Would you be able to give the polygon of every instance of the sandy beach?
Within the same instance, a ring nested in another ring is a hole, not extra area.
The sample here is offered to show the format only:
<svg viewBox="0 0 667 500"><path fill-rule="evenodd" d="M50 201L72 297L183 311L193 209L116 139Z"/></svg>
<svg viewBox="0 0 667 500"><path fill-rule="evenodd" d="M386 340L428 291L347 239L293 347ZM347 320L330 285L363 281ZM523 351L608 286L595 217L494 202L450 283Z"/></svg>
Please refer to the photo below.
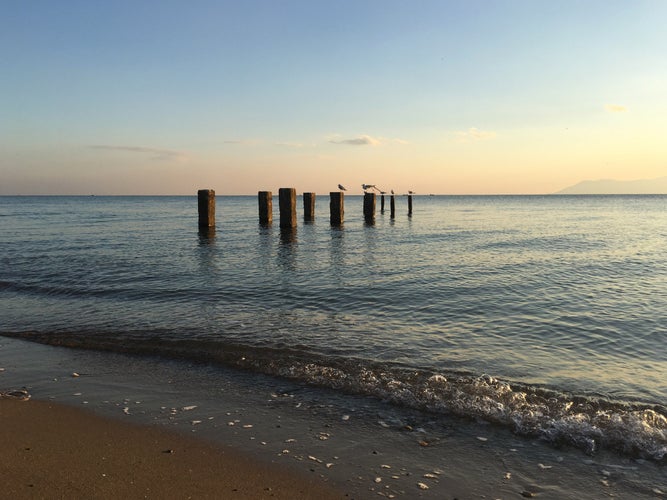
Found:
<svg viewBox="0 0 667 500"><path fill-rule="evenodd" d="M21 401L0 399L0 425L2 440L0 451L0 469L3 479L3 497L8 498L191 498L285 499L306 498L333 499L346 497L327 484L276 464L269 464L243 455L236 450L219 447L199 440L153 427L135 425L103 417L65 405L41 401Z"/></svg>

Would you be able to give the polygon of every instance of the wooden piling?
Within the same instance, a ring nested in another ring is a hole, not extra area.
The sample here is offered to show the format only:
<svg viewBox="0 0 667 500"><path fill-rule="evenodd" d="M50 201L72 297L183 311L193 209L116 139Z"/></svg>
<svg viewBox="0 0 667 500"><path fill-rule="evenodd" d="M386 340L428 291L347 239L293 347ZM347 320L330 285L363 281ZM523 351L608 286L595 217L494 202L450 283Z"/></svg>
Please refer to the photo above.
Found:
<svg viewBox="0 0 667 500"><path fill-rule="evenodd" d="M198 191L198 224L200 228L215 227L215 191L210 189L202 189Z"/></svg>
<svg viewBox="0 0 667 500"><path fill-rule="evenodd" d="M259 217L259 223L262 225L268 225L272 224L272 191L258 191Z"/></svg>
<svg viewBox="0 0 667 500"><path fill-rule="evenodd" d="M330 224L334 226L339 226L343 224L344 218L344 193L340 191L336 192L330 192Z"/></svg>
<svg viewBox="0 0 667 500"><path fill-rule="evenodd" d="M390 216L391 218L395 218L395 197L393 193L390 197Z"/></svg>
<svg viewBox="0 0 667 500"><path fill-rule="evenodd" d="M279 193L280 228L293 228L297 226L296 213L296 192L295 188L280 188Z"/></svg>
<svg viewBox="0 0 667 500"><path fill-rule="evenodd" d="M384 213L385 209L385 198L384 193L382 193L380 199L381 200L381 204L380 213Z"/></svg>
<svg viewBox="0 0 667 500"><path fill-rule="evenodd" d="M376 199L376 193L369 193L364 193L363 208L364 217L367 222L373 221L375 217Z"/></svg>
<svg viewBox="0 0 667 500"><path fill-rule="evenodd" d="M315 205L316 193L309 192L307 193L303 193L304 220L305 221L313 221L315 218Z"/></svg>
<svg viewBox="0 0 667 500"><path fill-rule="evenodd" d="M411 216L412 214L412 194L409 194L408 197L408 216Z"/></svg>

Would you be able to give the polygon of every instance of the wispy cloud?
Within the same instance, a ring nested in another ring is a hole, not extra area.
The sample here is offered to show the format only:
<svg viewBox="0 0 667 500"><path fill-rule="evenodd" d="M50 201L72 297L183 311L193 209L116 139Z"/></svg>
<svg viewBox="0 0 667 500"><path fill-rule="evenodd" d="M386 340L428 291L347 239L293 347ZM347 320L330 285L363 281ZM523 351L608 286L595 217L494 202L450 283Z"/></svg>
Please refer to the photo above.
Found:
<svg viewBox="0 0 667 500"><path fill-rule="evenodd" d="M224 141L221 142L224 144L237 144L241 146L254 146L260 143L261 142L255 139L228 139Z"/></svg>
<svg viewBox="0 0 667 500"><path fill-rule="evenodd" d="M456 138L457 142L470 142L495 139L497 133L493 131L485 131L478 129L474 127L470 127L467 131L460 131L456 132Z"/></svg>
<svg viewBox="0 0 667 500"><path fill-rule="evenodd" d="M180 151L140 146L108 145L93 145L89 148L99 150L118 151L154 155L152 159L161 160L182 160L188 157L185 153Z"/></svg>
<svg viewBox="0 0 667 500"><path fill-rule="evenodd" d="M361 135L353 138L340 138L336 137L329 140L329 142L333 144L355 146L377 146L382 142L378 139L367 135Z"/></svg>
<svg viewBox="0 0 667 500"><path fill-rule="evenodd" d="M342 138L339 134L329 138L328 142L332 144L354 146L376 146L393 143L398 144L408 144L408 141L396 138L374 137L366 134L351 138Z"/></svg>
<svg viewBox="0 0 667 500"><path fill-rule="evenodd" d="M255 146L264 147L273 145L281 147L298 149L305 148L307 144L298 142L286 141L271 141L259 139L232 139L228 140L223 140L222 144L228 145L249 146Z"/></svg>
<svg viewBox="0 0 667 500"><path fill-rule="evenodd" d="M621 105L613 104L605 104L604 107L607 112L612 113L623 113L628 111L628 110L625 106Z"/></svg>

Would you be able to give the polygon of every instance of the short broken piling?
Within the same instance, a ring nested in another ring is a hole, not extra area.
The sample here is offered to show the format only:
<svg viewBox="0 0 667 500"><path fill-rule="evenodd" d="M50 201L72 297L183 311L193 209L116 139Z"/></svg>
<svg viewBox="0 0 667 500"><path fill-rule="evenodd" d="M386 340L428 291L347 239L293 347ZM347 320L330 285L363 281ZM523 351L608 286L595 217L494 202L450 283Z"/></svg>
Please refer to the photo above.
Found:
<svg viewBox="0 0 667 500"><path fill-rule="evenodd" d="M376 199L376 193L368 193L364 193L363 208L364 217L367 222L373 222L375 217Z"/></svg>
<svg viewBox="0 0 667 500"><path fill-rule="evenodd" d="M344 218L344 193L340 191L336 192L330 192L330 224L333 226L339 226L343 224Z"/></svg>
<svg viewBox="0 0 667 500"><path fill-rule="evenodd" d="M297 226L296 213L296 192L295 188L280 188L279 193L280 228L293 228Z"/></svg>
<svg viewBox="0 0 667 500"><path fill-rule="evenodd" d="M259 216L259 223L262 225L268 225L272 224L272 191L259 191L258 194Z"/></svg>
<svg viewBox="0 0 667 500"><path fill-rule="evenodd" d="M202 189L198 191L198 224L200 228L207 228L215 226L215 191L211 189Z"/></svg>
<svg viewBox="0 0 667 500"><path fill-rule="evenodd" d="M304 220L305 221L313 221L315 218L315 205L316 193L309 192L307 193L303 193Z"/></svg>

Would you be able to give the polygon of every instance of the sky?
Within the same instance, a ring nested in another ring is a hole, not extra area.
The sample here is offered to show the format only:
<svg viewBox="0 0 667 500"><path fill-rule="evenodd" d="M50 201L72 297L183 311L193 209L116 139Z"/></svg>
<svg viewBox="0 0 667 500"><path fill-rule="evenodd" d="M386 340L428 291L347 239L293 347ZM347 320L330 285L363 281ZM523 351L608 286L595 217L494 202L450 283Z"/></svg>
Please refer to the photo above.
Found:
<svg viewBox="0 0 667 500"><path fill-rule="evenodd" d="M219 194L253 194L291 186L299 192L329 193L341 182L352 193L361 193L361 183L374 184L385 191L449 194L548 194L587 179L650 179L667 175L667 3L663 0L494 0L429 1L207 0L178 1L0 0L0 194L194 194L200 188L214 189Z"/></svg>

